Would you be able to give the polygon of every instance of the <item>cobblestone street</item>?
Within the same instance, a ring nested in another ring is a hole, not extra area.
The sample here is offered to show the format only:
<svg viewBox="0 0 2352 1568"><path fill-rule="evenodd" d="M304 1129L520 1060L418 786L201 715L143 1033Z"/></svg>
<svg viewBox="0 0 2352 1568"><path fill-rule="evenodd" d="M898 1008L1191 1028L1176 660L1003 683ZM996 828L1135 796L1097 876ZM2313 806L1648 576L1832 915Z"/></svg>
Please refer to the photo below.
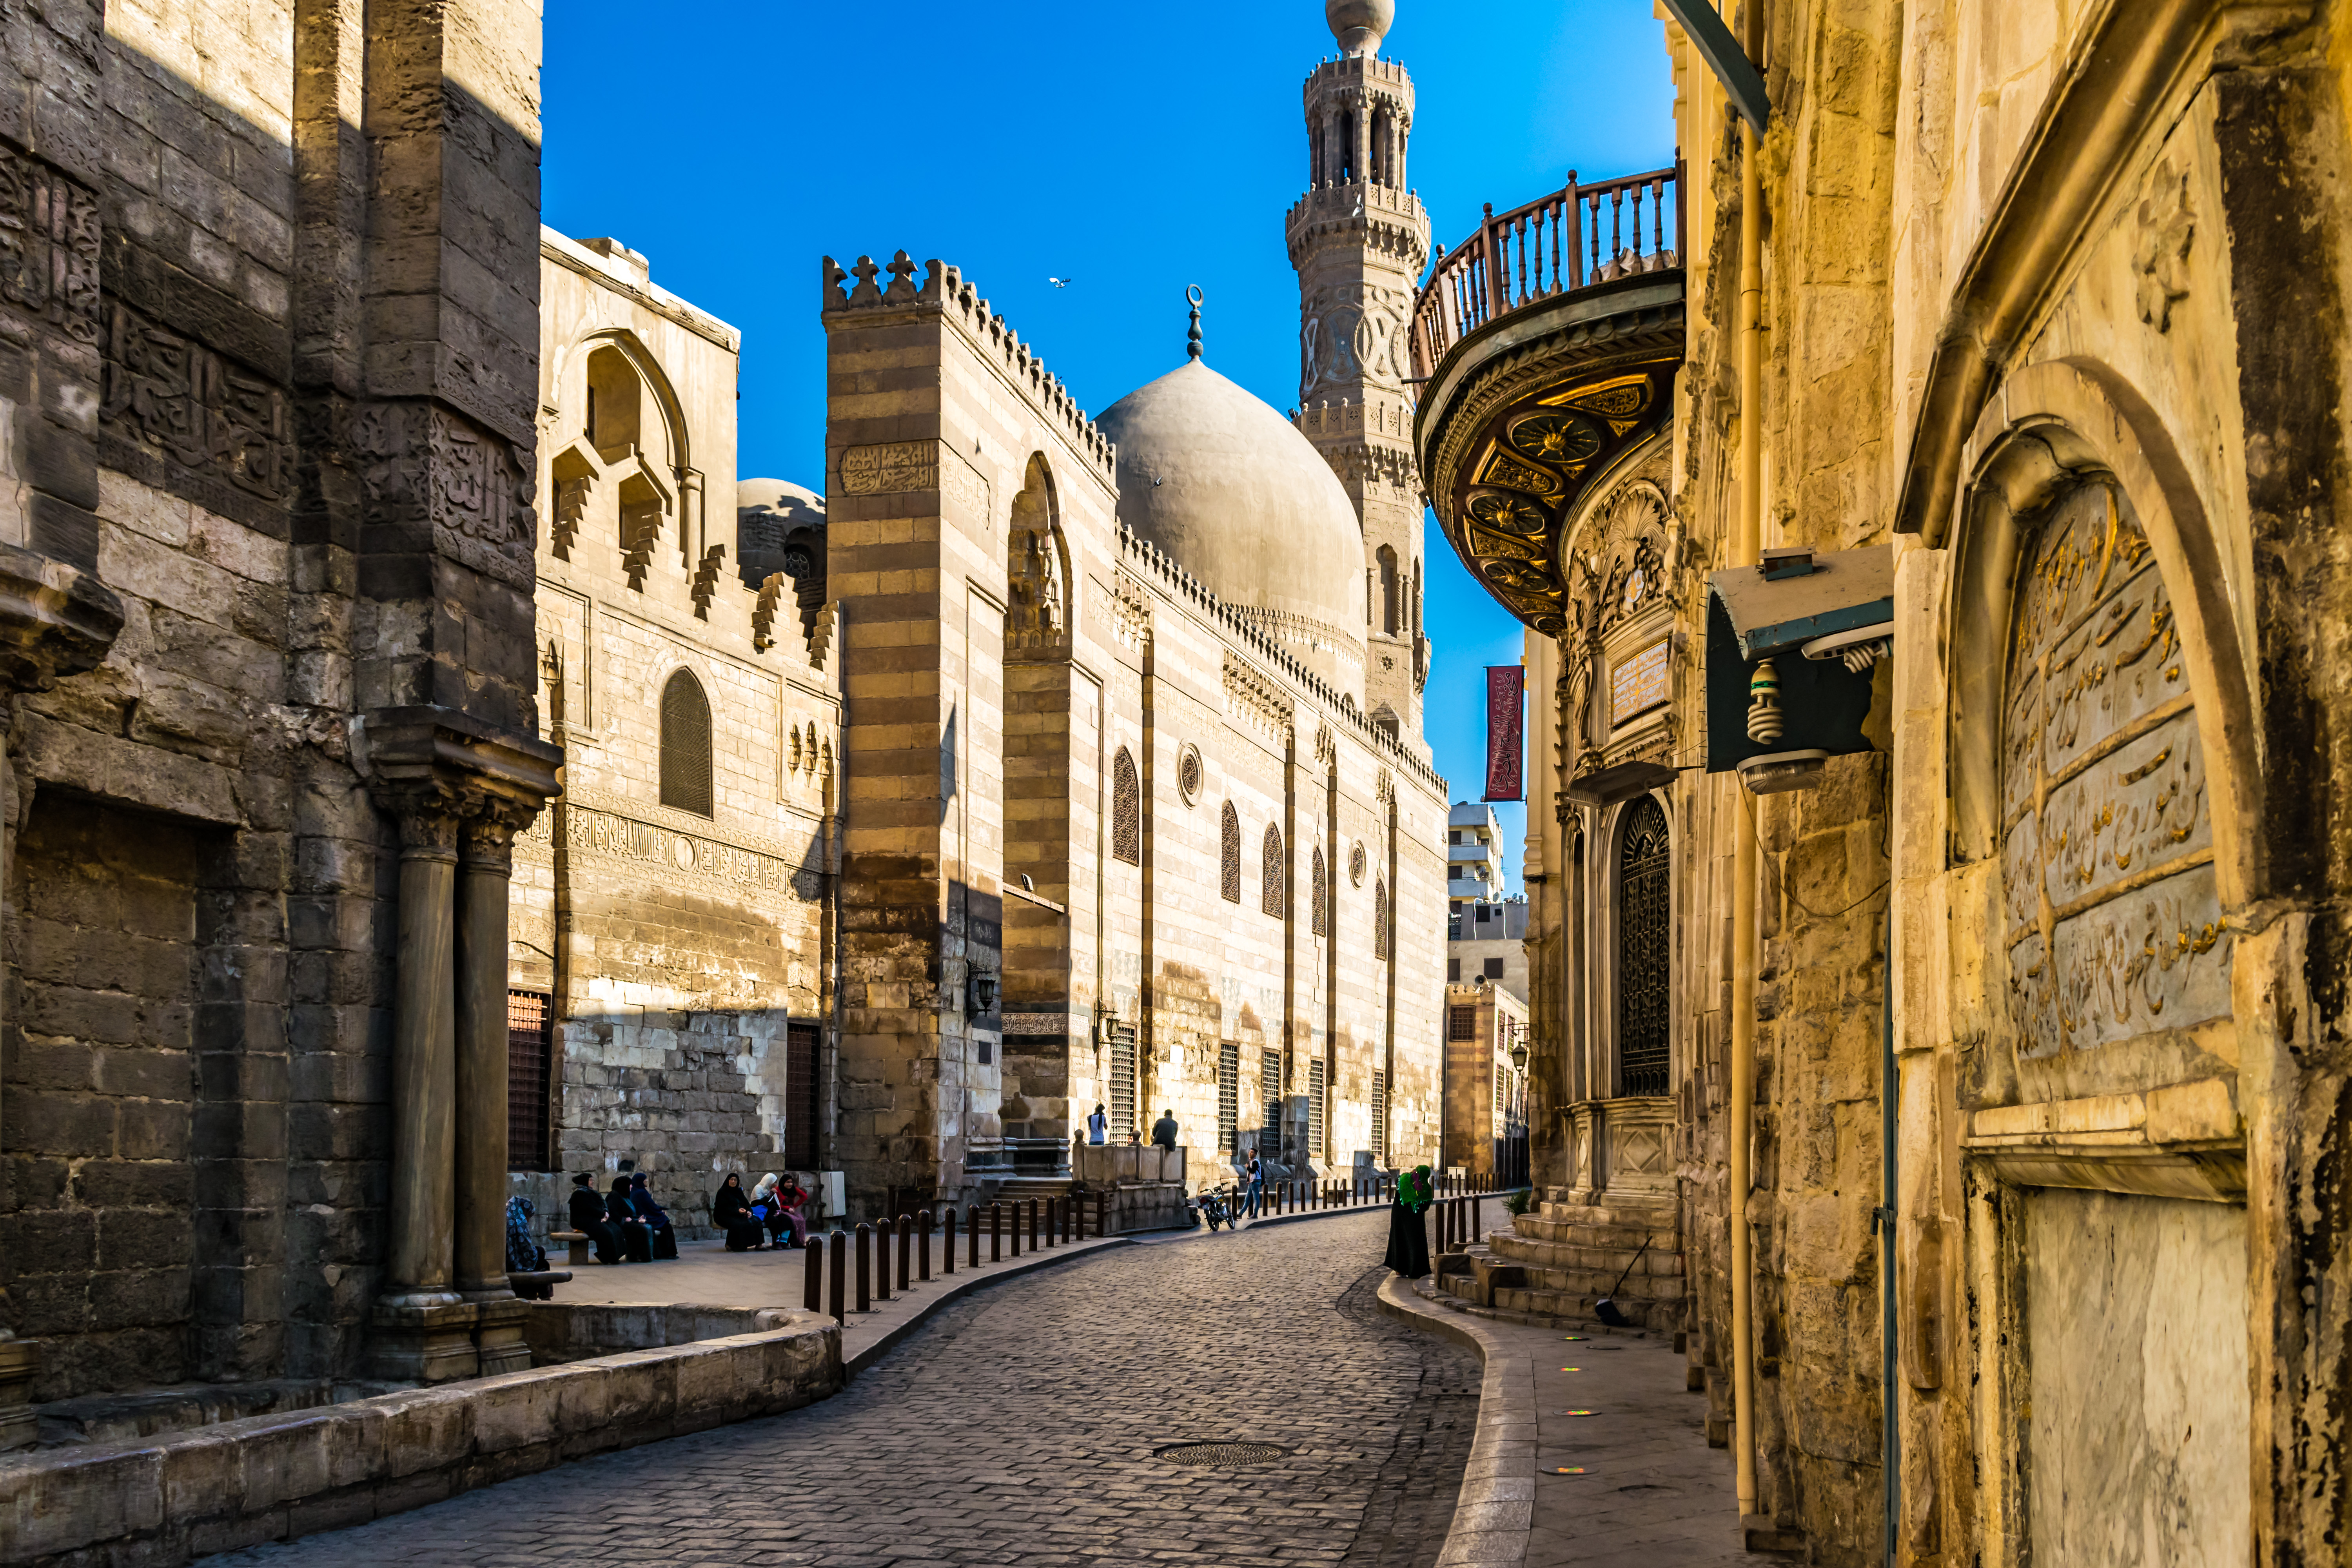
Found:
<svg viewBox="0 0 2352 1568"><path fill-rule="evenodd" d="M949 1307L839 1396L794 1414L602 1457L348 1531L208 1560L214 1568L340 1568L343 1565L564 1563L886 1568L887 1564L1324 1563L1406 1568L1433 1563L1444 1537L1476 1413L1479 1365L1466 1351L1380 1317L1373 1303L1385 1218L1372 1212L1113 1250L1000 1286ZM1237 1438L1274 1443L1293 1452L1262 1469L1194 1469L1152 1458L1167 1443Z"/></svg>

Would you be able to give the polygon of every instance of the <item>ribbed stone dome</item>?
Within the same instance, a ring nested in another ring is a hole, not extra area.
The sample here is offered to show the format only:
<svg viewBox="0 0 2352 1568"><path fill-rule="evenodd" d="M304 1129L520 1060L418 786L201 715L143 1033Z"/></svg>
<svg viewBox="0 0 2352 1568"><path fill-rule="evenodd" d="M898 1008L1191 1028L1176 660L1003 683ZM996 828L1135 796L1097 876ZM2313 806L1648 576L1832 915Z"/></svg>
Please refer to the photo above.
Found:
<svg viewBox="0 0 2352 1568"><path fill-rule="evenodd" d="M1125 396L1098 416L1096 424L1118 445L1118 518L1342 690L1361 696L1367 569L1360 526L1346 492L1322 456L1280 413L1196 359Z"/></svg>

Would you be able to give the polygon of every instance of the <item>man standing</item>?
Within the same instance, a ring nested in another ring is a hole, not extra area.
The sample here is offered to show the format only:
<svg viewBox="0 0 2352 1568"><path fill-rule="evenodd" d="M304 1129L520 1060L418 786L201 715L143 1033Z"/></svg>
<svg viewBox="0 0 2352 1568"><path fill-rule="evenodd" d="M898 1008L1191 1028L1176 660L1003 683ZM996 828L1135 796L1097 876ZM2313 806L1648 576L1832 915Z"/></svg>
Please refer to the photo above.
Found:
<svg viewBox="0 0 2352 1568"><path fill-rule="evenodd" d="M1249 1217L1255 1218L1260 1213L1265 1184L1265 1173L1260 1156L1253 1150L1246 1169L1246 1199L1245 1211Z"/></svg>
<svg viewBox="0 0 2352 1568"><path fill-rule="evenodd" d="M1153 1125L1151 1141L1154 1145L1171 1152L1175 1150L1178 1131L1178 1124L1172 1114L1172 1109L1163 1109L1162 1117Z"/></svg>

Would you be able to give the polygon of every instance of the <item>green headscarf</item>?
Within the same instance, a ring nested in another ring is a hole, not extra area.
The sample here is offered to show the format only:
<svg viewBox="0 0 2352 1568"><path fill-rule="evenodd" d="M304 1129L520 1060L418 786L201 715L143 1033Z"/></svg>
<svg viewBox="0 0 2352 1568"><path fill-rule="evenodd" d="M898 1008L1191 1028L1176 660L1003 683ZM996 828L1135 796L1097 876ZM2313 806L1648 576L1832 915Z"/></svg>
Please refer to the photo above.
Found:
<svg viewBox="0 0 2352 1568"><path fill-rule="evenodd" d="M1434 1201L1431 1167L1423 1163L1399 1179L1396 1201L1417 1215L1424 1211Z"/></svg>

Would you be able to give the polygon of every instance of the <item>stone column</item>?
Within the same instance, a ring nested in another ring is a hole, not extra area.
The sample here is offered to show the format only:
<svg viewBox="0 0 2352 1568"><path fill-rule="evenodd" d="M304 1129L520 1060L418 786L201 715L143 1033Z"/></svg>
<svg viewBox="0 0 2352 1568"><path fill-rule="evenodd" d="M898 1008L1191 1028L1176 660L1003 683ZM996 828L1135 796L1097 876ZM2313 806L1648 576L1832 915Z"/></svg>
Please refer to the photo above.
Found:
<svg viewBox="0 0 2352 1568"><path fill-rule="evenodd" d="M431 1382L472 1375L478 1370L472 1331L477 1314L454 1289L457 1055L454 901L459 824L453 801L439 791L425 790L397 806L403 843L398 879L398 944L393 1062L393 1127L386 1276L375 1312L378 1341L376 1373L381 1377Z"/></svg>
<svg viewBox="0 0 2352 1568"><path fill-rule="evenodd" d="M121 602L89 573L13 543L0 543L0 926L5 926L5 901L13 889L14 846L22 820L22 795L17 791L8 744L16 717L16 694L47 690L59 679L92 668L103 659L122 623ZM38 1342L15 1338L12 1310L5 1287L0 1287L0 1453L31 1444L37 1431L29 1395L38 1367ZM5 975L0 975L0 1008L5 1008Z"/></svg>
<svg viewBox="0 0 2352 1568"><path fill-rule="evenodd" d="M523 1303L513 1295L507 1279L504 1212L509 1183L509 1077L506 1015L511 843L517 826L504 803L494 803L468 818L461 830L457 909L456 1008L456 1263L457 1289L479 1308L475 1337L481 1374L529 1369L530 1353L522 1333Z"/></svg>

